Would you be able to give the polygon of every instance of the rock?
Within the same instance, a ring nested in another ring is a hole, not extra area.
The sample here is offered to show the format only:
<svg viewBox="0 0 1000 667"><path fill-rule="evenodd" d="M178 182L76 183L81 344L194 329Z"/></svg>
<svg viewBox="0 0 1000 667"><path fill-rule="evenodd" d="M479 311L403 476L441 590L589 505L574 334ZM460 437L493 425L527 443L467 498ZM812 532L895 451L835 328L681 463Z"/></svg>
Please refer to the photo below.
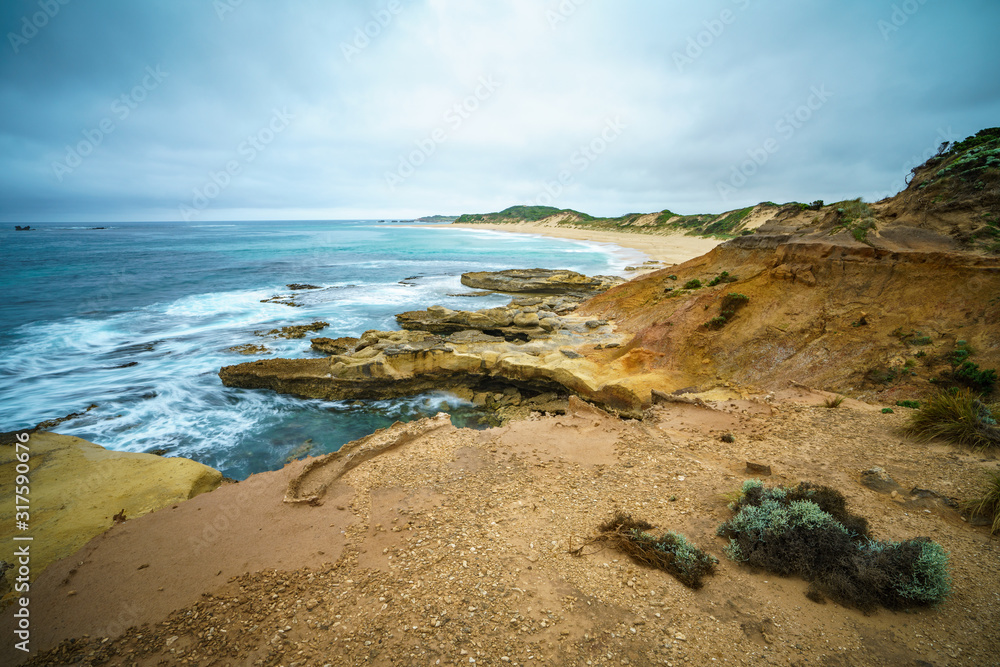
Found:
<svg viewBox="0 0 1000 667"><path fill-rule="evenodd" d="M564 270L530 269L515 269L495 272L473 272L462 274L461 283L468 287L508 293L559 294L591 295L605 291L626 281L618 277L602 276L589 277L572 271Z"/></svg>
<svg viewBox="0 0 1000 667"><path fill-rule="evenodd" d="M270 330L265 332L264 330L255 331L255 335L262 336L272 336L276 338L297 339L303 338L309 333L315 331L319 331L330 326L328 322L317 321L307 325L293 325Z"/></svg>
<svg viewBox="0 0 1000 667"><path fill-rule="evenodd" d="M324 354L333 355L345 354L354 350L360 342L360 339L352 337L342 337L334 339L323 337L311 339L311 347L315 350Z"/></svg>
<svg viewBox="0 0 1000 667"><path fill-rule="evenodd" d="M293 283L285 286L289 289L295 291L306 290L310 290L321 289L321 287L309 284L301 283Z"/></svg>
<svg viewBox="0 0 1000 667"><path fill-rule="evenodd" d="M931 508L956 510L959 506L958 502L950 498L931 490L914 487L909 493L909 496L905 503L906 507L915 509L920 508Z"/></svg>
<svg viewBox="0 0 1000 667"><path fill-rule="evenodd" d="M284 498L285 503L320 505L329 486L343 475L364 462L393 449L401 447L438 430L453 428L448 414L440 413L433 418L406 423L397 422L366 437L347 444L336 452L312 459L289 481Z"/></svg>
<svg viewBox="0 0 1000 667"><path fill-rule="evenodd" d="M558 327L558 320L541 327L540 314L533 312L524 312L512 306L485 309L476 311L454 311L438 306L433 306L424 311L409 311L395 316L402 329L440 334L453 334L468 331L479 331L491 336L512 341L526 341L545 336ZM555 315L550 313L547 319L551 320Z"/></svg>
<svg viewBox="0 0 1000 667"><path fill-rule="evenodd" d="M522 328L533 328L539 326L539 318L537 313L520 312L514 316L513 321L514 326Z"/></svg>
<svg viewBox="0 0 1000 667"><path fill-rule="evenodd" d="M489 296L495 293L494 292L488 291L477 291L473 292L449 293L448 296L451 297L456 297L473 298Z"/></svg>
<svg viewBox="0 0 1000 667"><path fill-rule="evenodd" d="M711 409L701 398L697 397L691 398L675 394L669 394L655 389L651 391L652 405L676 403L691 404ZM605 347L612 347L611 344Z"/></svg>
<svg viewBox="0 0 1000 667"><path fill-rule="evenodd" d="M750 474L754 474L766 476L772 475L771 466L762 464L746 461L746 472Z"/></svg>
<svg viewBox="0 0 1000 667"><path fill-rule="evenodd" d="M31 571L33 579L49 564L75 552L95 536L111 528L113 516L123 510L130 521L158 509L178 503L214 489L222 483L223 478L220 472L200 463L179 457L165 458L155 455L112 451L78 438L45 432L32 433L29 442L32 466L31 477ZM14 511L14 484L4 484L0 489L0 539L9 544L15 532ZM0 445L0 475L9 480L15 479L15 447Z"/></svg>
<svg viewBox="0 0 1000 667"><path fill-rule="evenodd" d="M473 329L482 331L487 330L498 330L512 326L514 315L508 308L493 308L474 311L454 311L438 306L432 306L425 311L412 311L401 313L396 316L397 323L404 329L430 332L440 334L448 334Z"/></svg>
<svg viewBox="0 0 1000 667"><path fill-rule="evenodd" d="M262 303L272 303L289 306L290 307L302 307L302 305L294 301L294 295L276 295L266 299L259 300Z"/></svg>
<svg viewBox="0 0 1000 667"><path fill-rule="evenodd" d="M85 410L77 412L71 413L65 416L41 422L32 431L49 431L61 424L67 421L74 419L83 415L98 407L97 404L90 404Z"/></svg>
<svg viewBox="0 0 1000 667"><path fill-rule="evenodd" d="M429 332L404 329L391 332L368 331L363 334L355 350L325 358L299 359L267 359L222 368L218 374L226 386L267 389L307 397L337 400L379 399L407 396L430 391L462 389L472 393L474 403L489 401L479 395L489 392L494 394L515 387L528 390L527 396L542 393L575 394L624 414L641 414L642 400L637 392L643 390L621 382L614 369L591 361L577 353L572 359L560 351L583 344L579 334L553 333L544 338L513 342L479 331L462 331L443 336ZM594 334L592 342L611 341L616 334Z"/></svg>
<svg viewBox="0 0 1000 667"><path fill-rule="evenodd" d="M884 469L880 467L873 467L861 473L861 483L865 486L880 493L888 493L897 492L897 494L902 491L902 487L892 479Z"/></svg>
<svg viewBox="0 0 1000 667"><path fill-rule="evenodd" d="M233 352L248 356L251 355L266 354L270 352L269 348L263 345L251 344L245 344L241 345L235 346L226 349L227 352Z"/></svg>

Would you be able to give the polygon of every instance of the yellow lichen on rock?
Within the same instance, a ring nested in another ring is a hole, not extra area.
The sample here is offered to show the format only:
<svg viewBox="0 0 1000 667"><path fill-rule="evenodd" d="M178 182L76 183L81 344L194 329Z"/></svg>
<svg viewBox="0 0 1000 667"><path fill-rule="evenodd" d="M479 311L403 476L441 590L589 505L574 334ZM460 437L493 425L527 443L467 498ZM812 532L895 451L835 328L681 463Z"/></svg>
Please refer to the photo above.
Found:
<svg viewBox="0 0 1000 667"><path fill-rule="evenodd" d="M165 458L155 455L113 451L79 438L43 432L31 434L28 442L30 472L28 488L13 483L17 477L16 451L13 445L0 446L0 478L11 481L0 488L0 540L10 545L13 535L30 536L31 576L33 580L49 564L75 552L93 538L114 525L113 517L123 510L128 520L215 489L222 481L222 473L212 468L185 458ZM15 492L25 490L29 516L27 531L17 530L15 515Z"/></svg>

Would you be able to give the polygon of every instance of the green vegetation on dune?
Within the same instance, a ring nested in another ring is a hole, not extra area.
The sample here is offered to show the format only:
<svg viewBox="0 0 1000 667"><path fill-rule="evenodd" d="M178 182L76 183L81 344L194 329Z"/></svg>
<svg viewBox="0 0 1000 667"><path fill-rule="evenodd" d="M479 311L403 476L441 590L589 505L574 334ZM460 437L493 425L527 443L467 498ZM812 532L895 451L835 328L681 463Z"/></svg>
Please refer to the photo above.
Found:
<svg viewBox="0 0 1000 667"><path fill-rule="evenodd" d="M971 247L994 253L1000 253L1000 181L1000 128L987 128L960 142L952 144L944 143L937 155L913 170L913 182L908 190L917 193L916 204L938 211L955 211L966 210L977 215L978 227L962 234L959 239Z"/></svg>
<svg viewBox="0 0 1000 667"><path fill-rule="evenodd" d="M444 223L449 223L457 221L458 216L440 215L432 215L418 218L418 222Z"/></svg>
<svg viewBox="0 0 1000 667"><path fill-rule="evenodd" d="M839 226L834 228L833 232L844 230L848 231L859 242L871 245L867 238L868 232L877 228L873 210L859 198L854 200L846 201L835 204L838 217Z"/></svg>
<svg viewBox="0 0 1000 667"><path fill-rule="evenodd" d="M461 223L489 223L496 224L526 222L534 222L560 214L567 214L580 220L592 220L592 216L569 209L560 209L549 206L519 206L510 207L499 212L484 214L466 214L459 216L456 222Z"/></svg>
<svg viewBox="0 0 1000 667"><path fill-rule="evenodd" d="M950 176L958 177L965 181L971 181L982 175L989 170L1000 171L1000 128L989 128L981 131L975 135L952 145L942 155L943 161L935 176L940 178Z"/></svg>
<svg viewBox="0 0 1000 667"><path fill-rule="evenodd" d="M563 216L558 225L597 230L652 234L681 233L688 235L726 239L752 232L741 229L743 222L756 207L749 207L719 214L705 214L683 215L672 212L668 209L653 214L631 213L616 217L597 217L571 209L560 209L549 206L514 206L496 213L462 215L455 221L459 223L476 223L499 224L525 222L536 222L558 215ZM765 206L777 206L766 202Z"/></svg>

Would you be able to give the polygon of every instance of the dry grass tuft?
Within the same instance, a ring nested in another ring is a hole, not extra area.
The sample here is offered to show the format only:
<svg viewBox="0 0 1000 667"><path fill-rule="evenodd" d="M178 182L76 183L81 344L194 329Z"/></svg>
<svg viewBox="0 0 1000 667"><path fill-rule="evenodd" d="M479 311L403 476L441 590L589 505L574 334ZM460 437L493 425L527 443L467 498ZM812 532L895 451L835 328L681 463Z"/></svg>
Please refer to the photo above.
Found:
<svg viewBox="0 0 1000 667"><path fill-rule="evenodd" d="M987 472L982 495L966 504L966 508L974 515L985 517L991 521L991 534L1000 533L1000 471Z"/></svg>
<svg viewBox="0 0 1000 667"><path fill-rule="evenodd" d="M598 535L585 545L571 552L575 555L581 555L584 548L590 544L603 542L609 544L638 563L666 571L688 587L697 589L703 585L703 577L714 572L718 559L702 550L678 533L667 531L657 536L649 532L654 526L643 520L637 520L627 513L616 511L612 518L598 527Z"/></svg>
<svg viewBox="0 0 1000 667"><path fill-rule="evenodd" d="M999 406L984 403L977 394L967 389L941 392L924 403L911 418L906 427L908 433L919 438L928 439L940 438L978 450L1000 447L1000 428L997 424L996 417L1000 412Z"/></svg>

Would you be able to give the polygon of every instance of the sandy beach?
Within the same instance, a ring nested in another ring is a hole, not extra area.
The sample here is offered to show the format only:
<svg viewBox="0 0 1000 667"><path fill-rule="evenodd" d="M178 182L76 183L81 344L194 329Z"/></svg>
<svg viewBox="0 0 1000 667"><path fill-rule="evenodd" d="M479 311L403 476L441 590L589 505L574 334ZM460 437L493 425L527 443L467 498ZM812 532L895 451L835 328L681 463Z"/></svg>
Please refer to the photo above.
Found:
<svg viewBox="0 0 1000 667"><path fill-rule="evenodd" d="M456 227L465 229L498 231L511 233L534 234L552 237L613 244L639 251L666 265L678 264L699 256L719 245L722 241L717 239L686 236L682 234L656 235L583 229L532 223L489 224L485 223L467 224L438 225L442 227Z"/></svg>

